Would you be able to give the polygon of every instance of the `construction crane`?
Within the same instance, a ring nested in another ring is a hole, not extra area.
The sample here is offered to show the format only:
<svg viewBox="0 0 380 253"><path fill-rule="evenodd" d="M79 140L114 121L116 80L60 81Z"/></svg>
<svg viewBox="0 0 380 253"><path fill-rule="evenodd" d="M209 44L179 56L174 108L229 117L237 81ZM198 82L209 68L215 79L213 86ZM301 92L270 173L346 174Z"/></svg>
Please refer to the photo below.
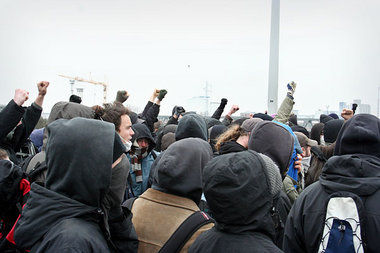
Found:
<svg viewBox="0 0 380 253"><path fill-rule="evenodd" d="M103 103L106 103L107 95L107 83L103 82L101 82L95 81L90 78L90 80L87 80L83 78L77 77L73 77L59 74L61 75L58 76L69 79L70 80L71 88L71 92L73 95L73 86L75 81L82 82L91 83L89 84L99 85L103 86Z"/></svg>

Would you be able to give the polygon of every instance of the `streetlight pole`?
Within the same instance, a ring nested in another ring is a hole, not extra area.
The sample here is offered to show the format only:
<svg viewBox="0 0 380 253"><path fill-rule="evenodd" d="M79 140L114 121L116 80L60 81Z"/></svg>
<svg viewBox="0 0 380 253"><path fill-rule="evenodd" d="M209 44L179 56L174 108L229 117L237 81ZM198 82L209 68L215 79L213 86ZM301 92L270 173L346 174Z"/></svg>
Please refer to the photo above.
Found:
<svg viewBox="0 0 380 253"><path fill-rule="evenodd" d="M278 81L279 59L279 34L280 12L280 0L272 0L271 15L271 22L270 45L269 66L268 89L268 113L273 114L277 112L278 104Z"/></svg>

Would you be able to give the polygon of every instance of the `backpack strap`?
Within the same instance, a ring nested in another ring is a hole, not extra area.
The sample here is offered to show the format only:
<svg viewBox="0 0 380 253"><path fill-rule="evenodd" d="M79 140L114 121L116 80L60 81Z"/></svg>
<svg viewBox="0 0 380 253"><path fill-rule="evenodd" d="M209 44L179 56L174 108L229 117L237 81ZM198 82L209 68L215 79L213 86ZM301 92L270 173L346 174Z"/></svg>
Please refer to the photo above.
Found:
<svg viewBox="0 0 380 253"><path fill-rule="evenodd" d="M201 211L197 211L188 217L177 229L163 246L158 253L169 253L180 252L184 245L199 228L209 223L214 223L215 221L205 213Z"/></svg>
<svg viewBox="0 0 380 253"><path fill-rule="evenodd" d="M155 150L152 150L151 153L153 157L154 161L157 157L157 154L153 151Z"/></svg>

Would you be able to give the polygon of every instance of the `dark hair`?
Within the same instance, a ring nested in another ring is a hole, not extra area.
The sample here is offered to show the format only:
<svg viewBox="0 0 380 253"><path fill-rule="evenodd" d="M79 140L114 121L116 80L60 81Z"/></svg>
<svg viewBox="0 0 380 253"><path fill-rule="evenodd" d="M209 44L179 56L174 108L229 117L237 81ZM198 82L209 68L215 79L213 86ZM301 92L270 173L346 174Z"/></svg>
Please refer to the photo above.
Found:
<svg viewBox="0 0 380 253"><path fill-rule="evenodd" d="M102 105L105 107L97 106L93 106L92 108L95 112L95 119L98 119L106 121L114 124L117 131L119 130L121 122L121 116L124 115L129 115L130 113L129 109L125 107L122 103L118 102L113 102L115 103L109 103Z"/></svg>
<svg viewBox="0 0 380 253"><path fill-rule="evenodd" d="M69 101L70 102L72 102L80 104L82 101L81 97L73 94L73 95L70 96Z"/></svg>

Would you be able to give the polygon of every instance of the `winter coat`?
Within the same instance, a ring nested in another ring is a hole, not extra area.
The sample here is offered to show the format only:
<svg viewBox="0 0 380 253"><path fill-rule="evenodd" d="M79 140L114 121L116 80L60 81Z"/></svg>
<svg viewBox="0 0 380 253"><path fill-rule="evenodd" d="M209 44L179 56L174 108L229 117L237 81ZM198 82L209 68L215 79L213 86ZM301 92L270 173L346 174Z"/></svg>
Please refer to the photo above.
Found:
<svg viewBox="0 0 380 253"><path fill-rule="evenodd" d="M261 155L253 151L242 151L244 152L232 153L216 157L208 164L204 171L204 190L207 201L216 221L215 227L200 235L189 250L190 253L231 252L283 252L274 244L275 234L274 224L271 215L271 211L274 203L272 190L273 186L270 186L275 180L270 179L267 173L269 172ZM281 183L281 177L277 168L274 168L277 175L276 194L280 193ZM266 158L273 164L269 157Z"/></svg>
<svg viewBox="0 0 380 253"><path fill-rule="evenodd" d="M176 142L169 147L161 156L156 167L152 188L143 193L134 203L132 207L133 221L139 240L139 252L158 252L160 249L184 220L199 209L197 205L200 201L202 192L202 172L203 168L212 157L212 152L208 143L198 138L187 138ZM197 236L213 226L209 224L198 229L198 230L184 246L181 252L186 252Z"/></svg>
<svg viewBox="0 0 380 253"><path fill-rule="evenodd" d="M130 167L130 172L132 187L132 191L134 196L138 196L148 189L148 183L150 171L152 165L159 153L154 151L153 149L155 146L155 142L148 127L144 124L136 124L132 126L135 133L132 138L132 142L136 141L140 139L145 138L149 140L149 146L147 150L147 156L141 160L142 182L136 182L136 174L133 170L131 165ZM130 164L132 163L131 158L131 153L128 153L127 156L129 160Z"/></svg>
<svg viewBox="0 0 380 253"><path fill-rule="evenodd" d="M367 236L364 248L364 252L378 252L380 247L380 242L378 238L380 226L380 121L376 116L365 114L360 114L355 116L345 123L338 135L334 152L334 156L327 161L324 167L319 181L311 185L304 190L296 201L291 210L286 224L283 248L285 252L317 252L321 241L325 221L327 201L330 194L340 191L344 191L357 194L361 199L364 206L364 211L366 218L361 225Z"/></svg>
<svg viewBox="0 0 380 253"><path fill-rule="evenodd" d="M111 167L113 160L113 151L115 135L115 129L113 124L100 121L80 118L69 120L60 119L48 125L49 140L46 150L46 160L48 168L45 187L33 183L31 189L30 196L25 206L21 217L15 227L15 238L16 245L35 252L110 252L107 242L109 238L109 232L105 229L106 223L102 202L109 188L111 179Z"/></svg>
<svg viewBox="0 0 380 253"><path fill-rule="evenodd" d="M10 160L17 164L20 163L15 155L29 137L39 120L42 112L42 108L34 102L30 107L26 107L18 106L12 99L8 104L0 113L0 147L8 151L10 155ZM21 119L22 124L17 126ZM11 135L9 135L13 129L14 130Z"/></svg>

